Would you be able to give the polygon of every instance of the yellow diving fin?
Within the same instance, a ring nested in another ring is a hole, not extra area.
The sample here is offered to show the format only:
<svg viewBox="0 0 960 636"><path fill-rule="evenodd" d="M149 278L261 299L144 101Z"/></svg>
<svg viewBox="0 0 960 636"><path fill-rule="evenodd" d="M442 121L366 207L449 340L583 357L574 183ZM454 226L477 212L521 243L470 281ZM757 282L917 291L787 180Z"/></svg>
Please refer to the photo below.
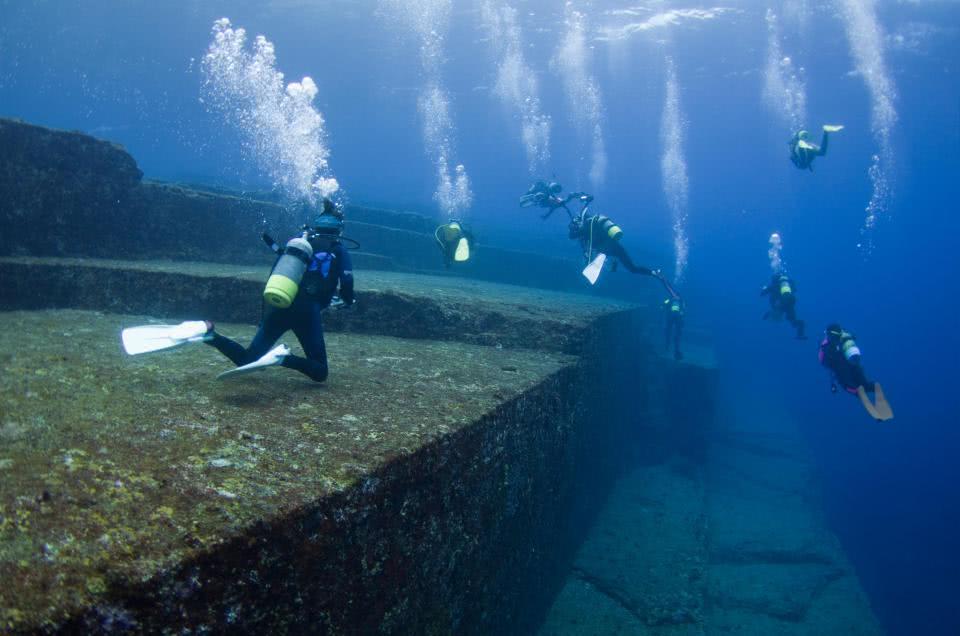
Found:
<svg viewBox="0 0 960 636"><path fill-rule="evenodd" d="M454 259L457 262L462 262L467 261L470 257L470 252L469 243L466 238L461 237L455 250Z"/></svg>
<svg viewBox="0 0 960 636"><path fill-rule="evenodd" d="M823 125L823 131L829 133L834 132L838 132L844 129L844 125Z"/></svg>
<svg viewBox="0 0 960 636"><path fill-rule="evenodd" d="M893 414L883 395L882 390L879 384L875 385L876 404L872 403L863 386L857 387L857 394L866 410L870 416L879 421L885 421L893 418Z"/></svg>
<svg viewBox="0 0 960 636"><path fill-rule="evenodd" d="M887 401L879 383L875 383L875 409L883 422L895 418L892 409Z"/></svg>
<svg viewBox="0 0 960 636"><path fill-rule="evenodd" d="M803 140L799 140L797 143L798 147L803 149L812 150L815 148L812 144Z"/></svg>

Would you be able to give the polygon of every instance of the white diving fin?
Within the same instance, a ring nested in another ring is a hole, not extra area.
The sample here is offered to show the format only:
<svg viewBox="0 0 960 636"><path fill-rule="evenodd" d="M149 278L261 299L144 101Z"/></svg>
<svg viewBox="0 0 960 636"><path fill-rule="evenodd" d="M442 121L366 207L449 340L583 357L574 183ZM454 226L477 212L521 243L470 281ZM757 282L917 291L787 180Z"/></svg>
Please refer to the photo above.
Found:
<svg viewBox="0 0 960 636"><path fill-rule="evenodd" d="M286 356L291 354L289 348L285 345L281 344L271 350L255 361L221 373L217 377L217 379L225 379L246 374L280 364Z"/></svg>
<svg viewBox="0 0 960 636"><path fill-rule="evenodd" d="M208 324L203 321L187 321L176 325L149 325L126 328L122 331L121 338L123 347L127 354L134 355L176 347L189 343L209 340L212 336L208 331Z"/></svg>
<svg viewBox="0 0 960 636"><path fill-rule="evenodd" d="M806 141L803 140L799 140L797 144L799 148L810 150L814 149L815 147L813 145Z"/></svg>
<svg viewBox="0 0 960 636"><path fill-rule="evenodd" d="M606 260L606 254L601 253L582 270L583 276L587 278L591 285L595 284L601 272Z"/></svg>
<svg viewBox="0 0 960 636"><path fill-rule="evenodd" d="M838 132L844 129L844 125L823 125L823 131L829 133Z"/></svg>
<svg viewBox="0 0 960 636"><path fill-rule="evenodd" d="M455 250L454 259L457 262L462 262L467 261L470 257L470 250L469 243L466 238L461 237Z"/></svg>

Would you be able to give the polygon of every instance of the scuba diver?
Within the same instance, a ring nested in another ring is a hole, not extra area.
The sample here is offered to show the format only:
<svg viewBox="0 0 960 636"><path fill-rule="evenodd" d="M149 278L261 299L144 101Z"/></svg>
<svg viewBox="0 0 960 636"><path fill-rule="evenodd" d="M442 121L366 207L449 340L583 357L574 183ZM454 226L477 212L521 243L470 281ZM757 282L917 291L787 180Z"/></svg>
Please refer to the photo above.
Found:
<svg viewBox="0 0 960 636"><path fill-rule="evenodd" d="M129 355L175 347L191 342L206 342L231 360L238 367L222 373L217 378L225 378L277 365L296 370L317 382L324 382L329 374L321 312L333 303L345 307L354 304L354 283L350 255L342 243L343 213L337 205L325 197L321 213L302 228L301 234L290 239L283 248L264 233L263 239L278 255L263 293L264 301L263 314L256 334L248 348L216 332L211 321L190 321L175 325L155 325L125 329L122 335L124 347ZM288 330L293 330L307 357L294 356L286 345L272 346ZM335 296L339 285L339 299Z"/></svg>
<svg viewBox="0 0 960 636"><path fill-rule="evenodd" d="M474 238L472 233L462 222L452 219L447 223L440 226L435 230L435 238L443 254L445 267L449 269L453 262L464 262L470 259Z"/></svg>
<svg viewBox="0 0 960 636"><path fill-rule="evenodd" d="M829 133L838 132L843 129L843 125L823 125L822 130L822 138L819 146L809 142L809 132L805 130L797 131L788 143L790 150L790 159L798 169L813 171L812 163L815 158L826 154L829 140Z"/></svg>
<svg viewBox="0 0 960 636"><path fill-rule="evenodd" d="M673 340L674 352L674 359L678 361L683 360L683 355L680 349L680 341L684 324L685 303L681 297L677 296L671 296L664 301L663 308L665 315L665 348L669 350L671 343L671 335Z"/></svg>
<svg viewBox="0 0 960 636"><path fill-rule="evenodd" d="M589 214L589 205L593 199L592 195L582 194L578 197L583 207L577 216L572 215L569 227L569 237L580 242L587 265L582 274L594 285L608 257L615 258L611 269L616 270L619 261L632 273L650 276L659 279L671 297L679 297L660 271L636 265L620 242L623 235L622 229L606 216ZM594 258L594 252L599 253Z"/></svg>
<svg viewBox="0 0 960 636"><path fill-rule="evenodd" d="M520 199L520 207L530 207L535 205L547 209L545 213L541 215L541 219L548 219L556 209L564 208L572 216L567 204L573 200L581 197L586 193L580 192L571 193L561 198L562 185L555 181L548 183L540 179L530 187L526 193Z"/></svg>
<svg viewBox="0 0 960 636"><path fill-rule="evenodd" d="M827 326L824 339L820 342L819 353L819 362L831 372L831 391L836 393L839 385L847 392L858 396L867 412L877 420L885 421L893 418L892 410L886 400L880 384L867 379L861 363L861 352L852 334L843 330L839 324L834 323ZM867 394L874 394L875 402L871 402Z"/></svg>
<svg viewBox="0 0 960 636"><path fill-rule="evenodd" d="M771 309L762 316L764 320L771 319L775 321L779 321L786 317L788 321L797 331L797 339L806 340L804 321L797 319L795 311L796 299L795 293L796 285L785 273L778 273L773 275L770 284L761 289L761 296L768 295Z"/></svg>

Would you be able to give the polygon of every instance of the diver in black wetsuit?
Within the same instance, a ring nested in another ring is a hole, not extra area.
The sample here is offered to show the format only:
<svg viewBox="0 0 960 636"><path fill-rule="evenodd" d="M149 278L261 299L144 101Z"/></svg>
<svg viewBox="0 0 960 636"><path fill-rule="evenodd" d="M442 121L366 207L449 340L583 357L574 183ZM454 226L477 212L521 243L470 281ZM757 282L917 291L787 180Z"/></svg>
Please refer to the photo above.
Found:
<svg viewBox="0 0 960 636"><path fill-rule="evenodd" d="M465 262L471 257L474 241L472 231L461 221L452 219L447 223L440 226L435 230L434 236L443 254L444 266L449 269L454 262Z"/></svg>
<svg viewBox="0 0 960 636"><path fill-rule="evenodd" d="M557 182L548 182L541 180L535 183L528 189L527 193L520 198L520 207L530 207L535 205L547 209L545 213L541 215L541 219L548 219L557 209L564 208L572 217L572 213L566 204L585 195L583 192L570 193L564 197L560 196L563 187Z"/></svg>
<svg viewBox="0 0 960 636"><path fill-rule="evenodd" d="M623 232L611 219L602 215L586 215L586 206L582 213L571 221L569 225L569 237L580 242L588 262L592 257L592 252L600 252L619 261L632 273L652 276L656 275L655 271L635 264L620 242ZM591 199L590 195L583 195Z"/></svg>
<svg viewBox="0 0 960 636"><path fill-rule="evenodd" d="M790 159L798 169L813 171L813 162L816 157L826 156L830 133L842 130L844 126L834 125L824 125L820 146L809 142L809 132L805 130L797 131L788 143L790 150Z"/></svg>
<svg viewBox="0 0 960 636"><path fill-rule="evenodd" d="M761 296L765 295L769 296L770 310L763 315L764 320L770 319L778 321L785 317L796 330L798 339L805 340L807 338L804 332L805 328L805 322L796 318L796 283L784 273L777 273L772 276L771 281L767 286L761 289Z"/></svg>
<svg viewBox="0 0 960 636"><path fill-rule="evenodd" d="M301 282L299 291L289 307L280 309L264 302L263 314L258 330L249 347L245 348L234 341L215 332L213 324L208 322L208 344L216 348L238 366L246 365L262 358L286 331L293 330L307 357L285 354L278 362L282 366L299 371L319 383L328 378L328 366L321 314L331 303L339 288L339 296L346 307L354 303L354 283L350 255L340 240L343 227L342 210L325 198L322 213L303 229L313 251ZM280 246L273 244L274 251L281 251Z"/></svg>
<svg viewBox="0 0 960 636"><path fill-rule="evenodd" d="M685 304L683 300L678 296L673 296L664 300L663 309L665 313L665 345L668 350L671 344L671 335L674 349L674 358L679 361L683 359L683 355L680 349L680 341L684 324Z"/></svg>
<svg viewBox="0 0 960 636"><path fill-rule="evenodd" d="M831 388L833 392L837 391L838 385L849 393L856 394L858 387L862 386L867 393L874 393L876 383L868 379L861 363L861 352L854 339L853 335L843 330L839 324L834 323L827 327L824 339L820 342L819 357L821 364L831 371Z"/></svg>

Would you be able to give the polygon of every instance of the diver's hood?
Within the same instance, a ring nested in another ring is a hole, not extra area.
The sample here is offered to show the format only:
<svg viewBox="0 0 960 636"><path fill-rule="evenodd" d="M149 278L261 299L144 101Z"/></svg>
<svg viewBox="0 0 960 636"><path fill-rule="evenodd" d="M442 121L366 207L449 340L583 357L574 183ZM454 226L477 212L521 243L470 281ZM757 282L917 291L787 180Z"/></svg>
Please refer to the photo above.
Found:
<svg viewBox="0 0 960 636"><path fill-rule="evenodd" d="M311 223L308 228L312 233L326 236L337 237L341 235L343 231L344 224L342 220L336 216L327 214L323 214L315 218Z"/></svg>

